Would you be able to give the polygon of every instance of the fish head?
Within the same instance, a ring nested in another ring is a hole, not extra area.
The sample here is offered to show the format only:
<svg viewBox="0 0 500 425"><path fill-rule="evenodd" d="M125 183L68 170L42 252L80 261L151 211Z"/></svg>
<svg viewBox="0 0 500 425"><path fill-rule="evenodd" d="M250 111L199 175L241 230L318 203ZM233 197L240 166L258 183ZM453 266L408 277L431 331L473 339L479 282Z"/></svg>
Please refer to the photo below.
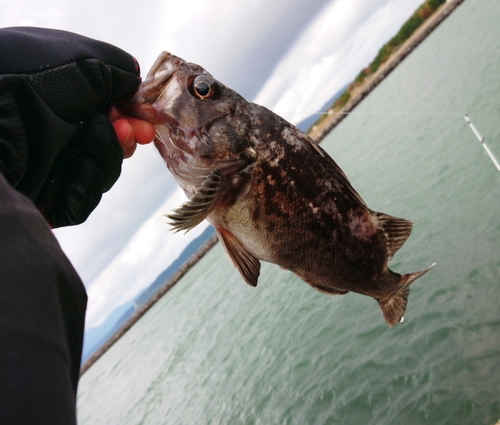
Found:
<svg viewBox="0 0 500 425"><path fill-rule="evenodd" d="M178 182L188 195L192 194L216 167L231 179L256 158L250 142L250 121L244 107L249 104L241 96L218 81L199 65L189 63L167 52L163 52L153 65L146 78L140 85L138 93L131 103L126 112L155 124L156 132L155 145Z"/></svg>

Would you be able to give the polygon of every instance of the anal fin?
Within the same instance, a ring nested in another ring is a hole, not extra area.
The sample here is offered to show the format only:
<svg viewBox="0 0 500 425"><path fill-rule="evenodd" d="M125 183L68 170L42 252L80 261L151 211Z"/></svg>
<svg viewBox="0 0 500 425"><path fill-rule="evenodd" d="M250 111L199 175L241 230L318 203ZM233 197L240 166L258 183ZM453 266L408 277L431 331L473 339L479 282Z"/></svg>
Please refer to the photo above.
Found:
<svg viewBox="0 0 500 425"><path fill-rule="evenodd" d="M348 293L349 291L337 289L338 288L330 288L323 286L310 284L312 285L310 286L319 292L328 296L333 297L339 295L344 295Z"/></svg>
<svg viewBox="0 0 500 425"><path fill-rule="evenodd" d="M248 251L246 247L229 231L222 229L216 229L220 241L227 255L233 264L235 268L237 268L245 282L252 287L256 287L260 271L260 261Z"/></svg>
<svg viewBox="0 0 500 425"><path fill-rule="evenodd" d="M386 250L387 248L388 261L391 259L408 238L412 230L413 224L410 220L402 219L390 216L382 213L376 212L375 214L379 220L380 226L386 237L387 241Z"/></svg>

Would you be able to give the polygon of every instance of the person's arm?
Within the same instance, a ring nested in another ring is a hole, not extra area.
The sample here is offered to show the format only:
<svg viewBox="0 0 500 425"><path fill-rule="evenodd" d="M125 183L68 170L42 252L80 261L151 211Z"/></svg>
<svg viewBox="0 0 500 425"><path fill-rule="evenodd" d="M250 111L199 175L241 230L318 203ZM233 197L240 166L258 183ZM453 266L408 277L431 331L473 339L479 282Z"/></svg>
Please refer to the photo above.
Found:
<svg viewBox="0 0 500 425"><path fill-rule="evenodd" d="M122 159L132 154L137 143L146 143L152 140L155 132L151 124L118 115L111 105L127 100L135 93L140 82L140 67L131 55L112 45L68 32L38 28L19 27L0 29L0 171L11 185L33 201L52 227L83 223L99 202L103 193L110 189L120 175Z"/></svg>

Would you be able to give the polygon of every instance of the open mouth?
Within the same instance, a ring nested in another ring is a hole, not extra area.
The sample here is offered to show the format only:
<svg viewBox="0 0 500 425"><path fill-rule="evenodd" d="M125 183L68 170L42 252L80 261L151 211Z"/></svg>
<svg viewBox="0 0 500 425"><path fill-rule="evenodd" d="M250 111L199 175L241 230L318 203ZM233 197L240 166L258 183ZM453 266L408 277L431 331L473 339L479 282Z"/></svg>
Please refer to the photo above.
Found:
<svg viewBox="0 0 500 425"><path fill-rule="evenodd" d="M167 52L163 52L155 62L148 73L145 80L140 85L138 91L135 96L117 107L118 109L127 115L148 121L153 124L161 124L165 121L158 113L153 106L170 82L174 74L179 68L181 64L181 60L175 56Z"/></svg>
<svg viewBox="0 0 500 425"><path fill-rule="evenodd" d="M174 73L179 67L181 63L179 59L167 52L163 52L157 59L148 73L145 80L141 84L138 91L146 103L153 104L164 90L169 83Z"/></svg>

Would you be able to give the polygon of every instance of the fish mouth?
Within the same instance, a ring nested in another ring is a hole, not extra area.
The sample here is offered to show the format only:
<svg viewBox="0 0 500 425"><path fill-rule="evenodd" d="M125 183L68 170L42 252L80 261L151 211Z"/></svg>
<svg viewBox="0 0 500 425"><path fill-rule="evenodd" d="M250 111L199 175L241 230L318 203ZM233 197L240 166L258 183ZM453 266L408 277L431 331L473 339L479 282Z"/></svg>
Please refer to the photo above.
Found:
<svg viewBox="0 0 500 425"><path fill-rule="evenodd" d="M184 62L181 58L177 57L166 51L162 51L158 57L151 67L147 74L146 79L147 80L154 78L160 78L161 76L166 74L171 75L175 70L179 68L180 64Z"/></svg>
<svg viewBox="0 0 500 425"><path fill-rule="evenodd" d="M180 66L183 60L165 51L160 54L147 74L145 81L144 79L139 86L137 93L129 100L117 106L120 111L127 115L150 122L154 125L164 123L164 119L160 115L154 105L157 100L169 84L175 72Z"/></svg>
<svg viewBox="0 0 500 425"><path fill-rule="evenodd" d="M183 62L183 60L173 55L168 52L164 51L159 56L154 63L148 73L145 80L141 84L138 90L144 101L150 104L154 104L169 83L173 75Z"/></svg>

